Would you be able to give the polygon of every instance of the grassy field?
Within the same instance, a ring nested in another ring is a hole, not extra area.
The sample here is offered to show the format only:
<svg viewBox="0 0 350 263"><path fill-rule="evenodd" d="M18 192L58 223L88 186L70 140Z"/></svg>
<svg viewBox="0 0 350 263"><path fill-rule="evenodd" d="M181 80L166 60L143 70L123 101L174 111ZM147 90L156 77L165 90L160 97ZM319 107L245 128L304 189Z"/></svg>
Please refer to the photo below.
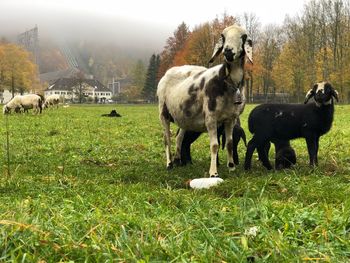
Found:
<svg viewBox="0 0 350 263"><path fill-rule="evenodd" d="M74 106L44 112L41 116L25 115L12 115L7 118L8 127L6 132L6 118L1 116L2 172L0 180L0 262L113 262L117 261L134 262L350 262L350 106L337 106L333 126L330 132L322 137L320 142L319 167L314 169L309 167L306 146L302 139L291 142L297 153L298 163L293 170L267 172L258 162L255 153L251 172L245 172L240 164L232 174L223 164L219 168L219 175L226 180L222 185L206 190L191 190L184 185L188 179L206 176L209 166L209 140L205 134L193 145L193 166L178 167L169 172L165 168L165 155L163 147L162 130L158 120L157 106L116 106L123 118L101 118L100 114L109 112L114 106ZM246 121L252 106L247 106L241 119L249 139ZM239 154L242 162L245 151L244 146L240 143ZM220 162L225 163L226 153L220 152ZM8 155L6 145L7 130L10 142ZM10 157L10 169L6 166ZM173 126L173 135L177 129Z"/></svg>

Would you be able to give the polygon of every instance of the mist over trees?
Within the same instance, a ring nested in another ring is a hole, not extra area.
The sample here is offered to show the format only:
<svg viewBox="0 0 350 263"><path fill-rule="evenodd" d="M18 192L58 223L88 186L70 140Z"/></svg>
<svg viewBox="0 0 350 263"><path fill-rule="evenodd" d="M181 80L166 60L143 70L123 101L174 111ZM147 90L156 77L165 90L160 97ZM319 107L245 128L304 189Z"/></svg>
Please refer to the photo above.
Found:
<svg viewBox="0 0 350 263"><path fill-rule="evenodd" d="M341 101L348 102L350 98L350 9L349 0L310 0L304 7L301 13L294 17L287 17L282 25L267 25L262 27L256 15L245 13L238 17L226 13L210 21L205 21L191 29L185 22L181 22L174 31L164 42L164 47L160 50L154 49L150 52L150 47L145 46L143 52L141 42L134 41L129 49L101 39L85 39L77 37L68 43L72 55L78 60L80 69L86 74L90 74L106 85L114 78L125 78L130 79L130 84L123 91L128 99L143 99L149 101L156 101L155 92L158 81L170 67L187 64L191 65L212 66L208 64L215 44L224 28L236 22L245 27L253 41L253 56L254 64L246 63L246 74L245 78L248 101L253 102L257 94L261 97L265 97L279 93L288 94L291 100L301 102L306 91L316 82L325 80L330 82L338 89ZM37 84L38 69L26 62L21 63L22 69L18 68L16 62L11 66L16 67L13 83L9 71L9 58L5 58L10 49L2 40L0 51L1 88L9 87L13 90L25 90L32 86ZM40 69L41 73L69 68L62 46L64 43L40 39ZM18 49L18 57L27 61L30 57ZM214 64L222 63L222 57L218 57ZM138 43L138 48L133 47Z"/></svg>

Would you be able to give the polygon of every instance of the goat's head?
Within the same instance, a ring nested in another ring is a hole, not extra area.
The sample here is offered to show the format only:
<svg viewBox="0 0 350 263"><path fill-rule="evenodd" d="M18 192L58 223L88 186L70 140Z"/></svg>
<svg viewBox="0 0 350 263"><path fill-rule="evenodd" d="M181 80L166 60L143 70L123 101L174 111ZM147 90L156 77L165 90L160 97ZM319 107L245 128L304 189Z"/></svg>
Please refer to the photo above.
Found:
<svg viewBox="0 0 350 263"><path fill-rule="evenodd" d="M248 36L244 29L237 25L233 25L224 29L219 40L216 44L214 48L213 54L209 62L212 63L217 56L222 52L226 61L226 62L230 63L246 55L246 56L252 63L252 40Z"/></svg>
<svg viewBox="0 0 350 263"><path fill-rule="evenodd" d="M312 89L310 89L306 95L304 104L305 103L307 103L313 96L318 106L319 105L327 105L332 103L333 99L333 96L338 102L338 92L327 82L321 82L315 84Z"/></svg>

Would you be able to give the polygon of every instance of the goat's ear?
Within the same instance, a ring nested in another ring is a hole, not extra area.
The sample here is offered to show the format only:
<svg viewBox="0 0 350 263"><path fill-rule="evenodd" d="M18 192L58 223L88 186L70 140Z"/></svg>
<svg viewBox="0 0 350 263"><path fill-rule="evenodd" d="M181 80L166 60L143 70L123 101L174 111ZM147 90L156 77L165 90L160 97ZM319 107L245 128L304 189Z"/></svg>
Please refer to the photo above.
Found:
<svg viewBox="0 0 350 263"><path fill-rule="evenodd" d="M246 56L249 60L252 64L253 63L252 54L253 53L252 50L252 40L246 35L248 34L245 34L241 36L243 43L243 48L245 52Z"/></svg>
<svg viewBox="0 0 350 263"><path fill-rule="evenodd" d="M331 95L335 98L338 103L339 101L338 94L339 94L337 90L333 89L332 88L332 92Z"/></svg>
<svg viewBox="0 0 350 263"><path fill-rule="evenodd" d="M312 89L310 89L307 93L305 97L304 105L305 104L315 95L315 93L313 89Z"/></svg>
<svg viewBox="0 0 350 263"><path fill-rule="evenodd" d="M225 39L224 35L222 33L220 37L220 38L216 44L215 45L213 53L211 59L210 58L209 63L212 63L216 57L220 54L223 48L224 43Z"/></svg>

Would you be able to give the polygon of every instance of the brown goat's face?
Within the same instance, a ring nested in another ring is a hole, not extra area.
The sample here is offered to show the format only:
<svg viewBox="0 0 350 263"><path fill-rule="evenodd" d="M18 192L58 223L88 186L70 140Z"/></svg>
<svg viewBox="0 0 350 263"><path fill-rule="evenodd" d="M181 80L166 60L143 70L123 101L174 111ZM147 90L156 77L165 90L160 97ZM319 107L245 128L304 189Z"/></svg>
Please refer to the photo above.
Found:
<svg viewBox="0 0 350 263"><path fill-rule="evenodd" d="M331 103L332 102L332 98L335 98L337 102L338 100L338 92L327 82L319 82L321 83L316 83L311 90L310 89L306 96L305 103L307 103L310 98L313 97L318 104L322 105L326 105Z"/></svg>

